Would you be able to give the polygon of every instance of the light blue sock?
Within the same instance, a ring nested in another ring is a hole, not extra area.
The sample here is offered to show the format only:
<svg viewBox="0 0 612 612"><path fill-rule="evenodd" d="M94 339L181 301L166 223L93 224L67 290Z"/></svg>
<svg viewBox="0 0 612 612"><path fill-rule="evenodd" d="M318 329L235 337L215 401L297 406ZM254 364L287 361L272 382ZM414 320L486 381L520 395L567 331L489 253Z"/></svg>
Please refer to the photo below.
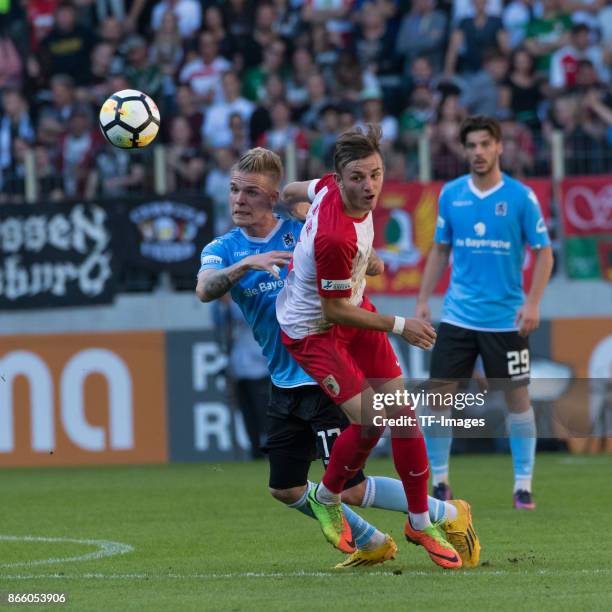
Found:
<svg viewBox="0 0 612 612"><path fill-rule="evenodd" d="M452 428L438 423L434 423L423 430L425 438L427 453L430 464L433 485L435 486L443 482L448 483L449 465L450 454L452 442ZM439 412L434 413L436 417L444 416L448 418L451 411Z"/></svg>
<svg viewBox="0 0 612 612"><path fill-rule="evenodd" d="M350 527L357 548L362 549L374 548L381 545L385 540L385 535L361 517L345 504L342 504L343 510ZM291 504L287 505L288 508L295 509L307 516L311 518L315 518L313 513L307 500L308 492L315 484L309 481L307 487L301 498L297 501Z"/></svg>
<svg viewBox="0 0 612 612"><path fill-rule="evenodd" d="M530 406L528 411L521 413L509 413L507 418L511 452L513 462L515 483L514 484L514 491L521 489L531 491L531 482L533 474L537 436L534 411Z"/></svg>
<svg viewBox="0 0 612 612"><path fill-rule="evenodd" d="M407 513L407 502L403 485L400 480L392 478L380 476L368 476L366 482L366 489L361 507L374 507L403 513ZM446 519L454 520L457 515L456 508L450 504L438 500L428 495L428 508L430 520L436 522Z"/></svg>

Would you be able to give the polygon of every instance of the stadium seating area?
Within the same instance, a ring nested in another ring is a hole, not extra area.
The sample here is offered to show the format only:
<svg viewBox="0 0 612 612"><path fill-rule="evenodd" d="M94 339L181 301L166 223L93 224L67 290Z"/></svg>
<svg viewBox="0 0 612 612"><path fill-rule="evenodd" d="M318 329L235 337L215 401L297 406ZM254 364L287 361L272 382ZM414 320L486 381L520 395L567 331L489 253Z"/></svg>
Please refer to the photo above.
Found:
<svg viewBox="0 0 612 612"><path fill-rule="evenodd" d="M97 127L97 108L110 93L127 88L143 89L159 103L162 120L162 142L167 145L167 189L221 195L227 192L227 173L237 155L256 143L283 152L288 142L295 143L299 176L319 175L328 166L337 132L356 122L376 121L382 123L388 178L410 180L418 176L417 140L423 132L430 137L433 178L447 180L464 171L457 139L459 122L468 114L483 113L503 119L505 144L504 169L517 177L547 175L550 171L550 138L555 128L563 133L567 174L603 173L612 170L612 98L610 88L612 49L612 5L604 0L464 0L437 2L433 0L164 0L156 2L143 0L5 0L0 6L0 202L19 202L24 198L24 150L34 147L40 197L46 199L112 197L153 189L151 153L127 153L105 144Z"/></svg>

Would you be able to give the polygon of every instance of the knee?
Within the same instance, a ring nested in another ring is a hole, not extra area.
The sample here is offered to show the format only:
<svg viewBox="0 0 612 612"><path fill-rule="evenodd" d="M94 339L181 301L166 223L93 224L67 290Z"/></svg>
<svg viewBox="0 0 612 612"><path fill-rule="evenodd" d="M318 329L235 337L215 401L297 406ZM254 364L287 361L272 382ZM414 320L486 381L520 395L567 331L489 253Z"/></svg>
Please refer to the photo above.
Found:
<svg viewBox="0 0 612 612"><path fill-rule="evenodd" d="M356 506L361 506L365 494L366 484L365 480L360 483L342 492L341 497L343 502L349 505Z"/></svg>
<svg viewBox="0 0 612 612"><path fill-rule="evenodd" d="M272 497L284 504L288 505L297 502L303 495L305 490L305 486L300 487L296 487L284 489L277 489L270 487L269 491Z"/></svg>

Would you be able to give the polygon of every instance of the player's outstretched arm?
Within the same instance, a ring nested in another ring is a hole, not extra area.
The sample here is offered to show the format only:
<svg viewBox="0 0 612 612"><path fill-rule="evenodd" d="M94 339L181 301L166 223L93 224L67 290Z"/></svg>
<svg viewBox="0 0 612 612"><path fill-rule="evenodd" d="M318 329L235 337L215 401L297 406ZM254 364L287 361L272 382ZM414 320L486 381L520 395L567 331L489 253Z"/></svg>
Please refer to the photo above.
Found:
<svg viewBox="0 0 612 612"><path fill-rule="evenodd" d="M279 280L279 268L287 265L291 258L291 253L284 251L273 251L247 257L229 267L222 269L209 269L201 271L198 275L196 293L201 302L209 302L224 296L249 270L257 270L266 271Z"/></svg>
<svg viewBox="0 0 612 612"><path fill-rule="evenodd" d="M428 257L422 279L419 295L417 299L416 314L417 318L431 321L431 314L428 301L445 269L448 265L451 248L449 244L439 243L434 243Z"/></svg>
<svg viewBox="0 0 612 612"><path fill-rule="evenodd" d="M325 298L321 297L323 314L326 320L331 323L380 331L397 333L411 344L427 350L433 347L437 335L431 324L424 320L384 315L375 312L371 312L351 304L347 298Z"/></svg>

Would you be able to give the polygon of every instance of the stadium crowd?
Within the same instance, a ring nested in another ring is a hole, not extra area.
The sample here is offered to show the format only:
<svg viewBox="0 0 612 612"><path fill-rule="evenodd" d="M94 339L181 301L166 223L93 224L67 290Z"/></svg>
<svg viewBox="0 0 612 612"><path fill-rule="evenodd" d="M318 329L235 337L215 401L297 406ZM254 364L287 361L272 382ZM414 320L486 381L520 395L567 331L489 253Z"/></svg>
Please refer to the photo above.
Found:
<svg viewBox="0 0 612 612"><path fill-rule="evenodd" d="M207 193L224 208L227 197L229 169L240 153L257 144L283 153L288 142L295 143L298 173L302 178L319 175L330 166L332 149L339 131L357 122L381 122L388 179L415 180L418 172L418 140L423 131L429 136L434 178L446 180L466 171L457 137L460 121L468 114L487 114L501 119L504 131L504 170L517 177L549 174L551 135L556 128L564 133L566 172L571 175L611 171L612 117L611 73L612 59L612 4L605 0L462 0L450 1L420 0L73 0L2 0L0 6L0 203L23 200L25 150L33 147L41 197L51 199L115 196L152 189L151 151L125 152L106 144L97 126L97 111L105 97L120 89L142 89L158 102L162 119L161 141L166 144L168 189Z"/></svg>

